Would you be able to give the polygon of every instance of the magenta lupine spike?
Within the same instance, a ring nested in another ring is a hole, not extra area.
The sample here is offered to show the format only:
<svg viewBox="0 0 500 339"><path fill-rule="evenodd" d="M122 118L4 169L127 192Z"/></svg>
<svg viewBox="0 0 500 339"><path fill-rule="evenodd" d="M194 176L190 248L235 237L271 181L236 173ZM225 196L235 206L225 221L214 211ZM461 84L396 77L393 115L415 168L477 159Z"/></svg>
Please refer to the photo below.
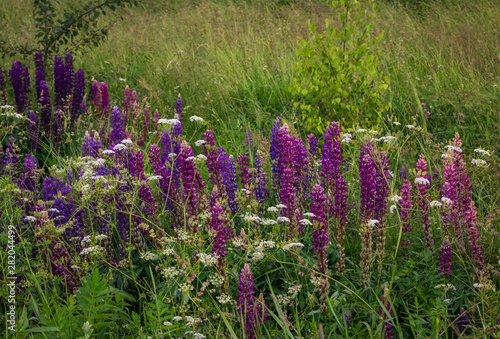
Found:
<svg viewBox="0 0 500 339"><path fill-rule="evenodd" d="M262 299L255 302L254 287L253 276L249 264L244 264L244 266L240 273L239 278L237 309L242 318L243 323L242 326L242 336L243 336L249 339L255 339L259 337L259 327L267 322L267 315L265 303Z"/></svg>
<svg viewBox="0 0 500 339"><path fill-rule="evenodd" d="M419 208L421 215L421 221L425 245L428 250L433 250L433 246L434 242L432 235L430 220L430 193L429 195L430 185L429 176L427 172L427 163L423 154L421 154L419 160L417 161L416 176L415 180L418 194L417 199Z"/></svg>
<svg viewBox="0 0 500 339"><path fill-rule="evenodd" d="M249 190L250 188L251 179L251 175L249 172L249 162L248 155L246 154L239 154L238 157L237 161L238 165L238 170L241 172L237 175L241 178L242 188Z"/></svg>
<svg viewBox="0 0 500 339"><path fill-rule="evenodd" d="M101 101L102 103L101 91L99 87L99 84L97 80L94 80L92 84L90 86L90 93L89 97L93 100L94 108L97 114L100 114L101 110Z"/></svg>
<svg viewBox="0 0 500 339"><path fill-rule="evenodd" d="M440 251L439 264L439 273L441 273L443 278L449 277L450 276L451 268L451 250L450 243L448 237L445 237L442 243Z"/></svg>
<svg viewBox="0 0 500 339"><path fill-rule="evenodd" d="M467 230L468 245L471 253L471 257L475 268L478 275L480 279L487 276L487 273L484 261L481 240L479 235L477 226L476 217L477 212L475 206L474 201L471 201L469 207L465 212L465 218L468 231Z"/></svg>
<svg viewBox="0 0 500 339"><path fill-rule="evenodd" d="M336 268L340 275L342 275L345 269L345 251L344 247L345 235L345 230L348 220L348 190L347 183L343 176L341 175L337 178L335 190L336 194L335 199L335 215L337 224L335 228L334 227L335 233L336 242L338 253L338 260L336 266Z"/></svg>
<svg viewBox="0 0 500 339"><path fill-rule="evenodd" d="M323 180L323 184L328 195L329 194L334 195L335 183L341 173L340 166L342 160L339 141L340 127L338 122L333 122L325 129L323 137L325 141L323 145L322 153L321 168ZM334 206L331 206L331 213L333 210Z"/></svg>
<svg viewBox="0 0 500 339"><path fill-rule="evenodd" d="M110 105L108 89L107 85L105 82L101 82L100 86L101 106L102 116L106 118L108 117Z"/></svg>
<svg viewBox="0 0 500 339"><path fill-rule="evenodd" d="M28 128L30 137L32 141L32 148L34 152L40 152L41 148L41 145L37 129L37 118L33 110L31 110L29 116L29 124Z"/></svg>
<svg viewBox="0 0 500 339"><path fill-rule="evenodd" d="M25 91L25 88L22 77L22 71L23 73L21 62L15 61L12 65L11 69L9 70L9 74L13 88L17 112L22 114L28 107L27 95Z"/></svg>
<svg viewBox="0 0 500 339"><path fill-rule="evenodd" d="M186 205L186 214L185 216L188 228L192 233L197 233L198 229L198 211L199 189L198 185L196 184L195 177L196 168L194 162L194 157L193 152L187 141L183 140L181 143L181 149L178 157L180 174L183 184L183 200Z"/></svg>
<svg viewBox="0 0 500 339"><path fill-rule="evenodd" d="M132 97L130 89L128 85L126 85L124 92L122 108L122 119L125 127L127 125L128 121L128 117L131 110L132 101Z"/></svg>
<svg viewBox="0 0 500 339"><path fill-rule="evenodd" d="M138 107L139 109L138 100L138 94L136 90L132 91L131 110L133 119L135 120L135 119L139 113Z"/></svg>
<svg viewBox="0 0 500 339"><path fill-rule="evenodd" d="M378 263L379 272L382 268L382 262L385 254L386 232L386 218L389 193L390 193L389 182L390 175L389 172L389 161L387 153L384 151L380 151L375 154L375 178L376 192L374 210L374 219L378 220L376 235L377 242L376 245L376 260Z"/></svg>
<svg viewBox="0 0 500 339"><path fill-rule="evenodd" d="M382 319L386 319L387 317L386 310L389 314L391 318L394 317L394 314L390 303L385 294L381 299L381 301L384 306L386 311L385 312L380 306L379 309L379 314ZM392 326L389 320L384 320L384 338L387 339L391 339L392 337Z"/></svg>
<svg viewBox="0 0 500 339"><path fill-rule="evenodd" d="M359 170L360 178L360 205L362 223L366 223L370 220L374 218L375 196L376 192L375 181L375 171L374 164L373 160L371 156L368 152L364 152L363 156L360 160Z"/></svg>
<svg viewBox="0 0 500 339"><path fill-rule="evenodd" d="M158 109L156 109L153 115L153 120L154 130L156 131L158 128L158 122L160 119L161 118L159 113Z"/></svg>
<svg viewBox="0 0 500 339"><path fill-rule="evenodd" d="M406 178L402 185L401 190L401 210L400 217L401 219L403 236L401 241L402 243L402 248L409 250L411 247L411 233L412 229L411 224L411 213L413 208L412 203L412 196L411 189L412 191L412 186L409 180Z"/></svg>
<svg viewBox="0 0 500 339"><path fill-rule="evenodd" d="M319 184L315 184L311 192L311 211L315 216L311 220L316 224L313 233L313 248L318 260L318 269L321 274L326 274L328 264L328 260L326 251L329 239L328 238L327 226L325 216L325 206L326 200L322 186Z"/></svg>
<svg viewBox="0 0 500 339"><path fill-rule="evenodd" d="M212 185L216 185L221 188L222 180L222 175L219 161L218 160L218 152L215 147L214 136L212 130L207 130L203 135L206 141L203 145L204 154L207 158L207 167L210 174L211 181Z"/></svg>
<svg viewBox="0 0 500 339"><path fill-rule="evenodd" d="M39 83L40 90L39 101L39 105L41 116L41 121L46 138L51 135L51 114L52 116L51 109L51 104L49 90L47 83L43 80Z"/></svg>
<svg viewBox="0 0 500 339"><path fill-rule="evenodd" d="M211 209L210 229L215 233L212 246L212 253L218 256L223 261L225 255L227 255L227 243L232 235L230 228L226 226L224 218L224 210L219 202L215 202ZM218 272L222 275L222 272Z"/></svg>

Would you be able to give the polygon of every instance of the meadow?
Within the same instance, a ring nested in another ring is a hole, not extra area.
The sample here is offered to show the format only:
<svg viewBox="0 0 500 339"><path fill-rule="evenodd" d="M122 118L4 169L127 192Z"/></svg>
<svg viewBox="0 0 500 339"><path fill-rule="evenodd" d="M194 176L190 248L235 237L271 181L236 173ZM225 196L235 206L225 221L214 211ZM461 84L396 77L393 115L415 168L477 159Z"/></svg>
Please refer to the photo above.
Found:
<svg viewBox="0 0 500 339"><path fill-rule="evenodd" d="M326 18L336 28L342 11L321 1L150 1L128 8L117 19L109 15L98 20L112 24L106 42L85 52L66 51L49 59L42 55L4 57L0 62L0 263L2 336L15 338L343 338L368 336L372 338L500 338L500 241L499 181L500 45L500 5L495 1L379 1L370 20L370 37L381 36L374 48L377 56L376 72L387 78L380 111L361 111L356 117L329 110L321 128L309 128L297 103L307 99L291 90L301 64L301 42L310 40L310 22L323 32ZM5 0L0 5L1 40L32 48L35 31L32 2ZM67 1L60 9L80 3Z"/></svg>

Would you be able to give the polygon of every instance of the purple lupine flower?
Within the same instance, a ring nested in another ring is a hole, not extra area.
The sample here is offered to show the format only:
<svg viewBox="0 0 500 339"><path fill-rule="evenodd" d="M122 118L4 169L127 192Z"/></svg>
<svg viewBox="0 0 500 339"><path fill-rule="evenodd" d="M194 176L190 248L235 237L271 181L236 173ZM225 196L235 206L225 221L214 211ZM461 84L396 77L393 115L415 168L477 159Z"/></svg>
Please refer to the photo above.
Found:
<svg viewBox="0 0 500 339"><path fill-rule="evenodd" d="M249 339L256 339L258 336L258 330L261 325L266 323L267 317L266 307L262 299L258 301L256 306L255 301L253 276L249 264L245 264L239 276L238 297L237 306L238 312L242 317L243 324L242 325L242 332L245 337Z"/></svg>
<svg viewBox="0 0 500 339"><path fill-rule="evenodd" d="M147 141L151 118L150 106L146 102L146 105L143 112L143 122L142 135L142 139L145 143Z"/></svg>
<svg viewBox="0 0 500 339"><path fill-rule="evenodd" d="M418 204L421 215L421 222L422 226L425 245L427 249L432 250L434 242L432 235L430 221L430 196L429 191L431 186L430 185L429 176L427 172L427 163L423 154L421 154L419 160L417 161L416 176L416 183L418 195Z"/></svg>
<svg viewBox="0 0 500 339"><path fill-rule="evenodd" d="M361 153L363 156L360 160L359 170L360 180L360 188L361 218L363 223L366 223L374 217L375 196L376 192L375 181L375 172L374 163L372 158L370 154L362 149Z"/></svg>
<svg viewBox="0 0 500 339"><path fill-rule="evenodd" d="M102 99L101 95L101 91L99 87L99 84L97 80L94 80L92 84L90 85L89 90L89 100L93 101L95 111L99 114L101 110Z"/></svg>
<svg viewBox="0 0 500 339"><path fill-rule="evenodd" d="M260 204L264 204L266 198L269 197L269 190L267 186L267 178L263 168L263 161L262 156L259 150L257 152L257 156L255 159L255 165L256 171L254 175L255 189L255 193L256 199Z"/></svg>
<svg viewBox="0 0 500 339"><path fill-rule="evenodd" d="M6 88L4 75L1 66L0 68L0 104L5 104L7 103L6 94Z"/></svg>
<svg viewBox="0 0 500 339"><path fill-rule="evenodd" d="M402 180L403 181L407 179L407 172L405 166L402 166L399 173L400 180Z"/></svg>
<svg viewBox="0 0 500 339"><path fill-rule="evenodd" d="M329 194L334 195L335 184L338 178L341 173L340 166L342 159L339 140L340 130L339 122L333 122L325 129L323 137L325 141L322 150L321 168L323 180L323 184L328 195ZM333 212L334 204L331 208L332 213Z"/></svg>
<svg viewBox="0 0 500 339"><path fill-rule="evenodd" d="M183 140L181 144L181 149L178 157L179 163L179 169L184 188L183 193L183 200L186 205L186 218L188 222L188 229L194 233L197 233L198 227L197 218L198 220L198 210L199 188L195 181L195 176L196 168L194 162L194 155L192 150L187 141Z"/></svg>
<svg viewBox="0 0 500 339"><path fill-rule="evenodd" d="M325 206L326 200L322 186L319 184L315 184L311 192L311 211L315 216L311 220L316 223L313 233L313 248L318 260L318 269L322 274L326 274L328 262L326 251L329 239L328 238L327 226L325 216Z"/></svg>
<svg viewBox="0 0 500 339"><path fill-rule="evenodd" d="M291 168L285 168L282 172L281 184L280 193L281 203L287 207L282 210L283 216L287 217L290 222L289 229L287 233L289 239L293 238L298 230L297 227L297 221L295 217L295 212L296 208L295 201L293 181L293 172Z"/></svg>
<svg viewBox="0 0 500 339"><path fill-rule="evenodd" d="M475 206L474 201L471 201L469 208L465 211L465 215L466 223L468 230L467 232L468 244L471 253L471 257L476 271L480 278L487 276L484 260L481 241L478 231L476 217L477 212Z"/></svg>
<svg viewBox="0 0 500 339"><path fill-rule="evenodd" d="M28 107L27 97L27 93L25 91L25 87L22 78L23 69L20 61L13 62L12 67L9 71L9 75L11 79L12 86L13 86L15 100L17 111L22 114Z"/></svg>
<svg viewBox="0 0 500 339"><path fill-rule="evenodd" d="M281 127L280 127L277 133L276 138L276 142L279 154L278 159L278 164L280 173L282 173L285 168L293 168L292 160L294 152L294 145L292 141L292 137L290 134L290 129L286 123Z"/></svg>
<svg viewBox="0 0 500 339"><path fill-rule="evenodd" d="M32 147L33 151L38 152L40 152L41 148L41 144L37 129L37 118L33 110L31 110L29 116L29 124L28 128L30 137L32 141Z"/></svg>
<svg viewBox="0 0 500 339"><path fill-rule="evenodd" d="M445 237L442 243L440 251L439 264L439 273L441 273L443 278L449 277L450 276L451 266L451 250L450 243L448 237Z"/></svg>
<svg viewBox="0 0 500 339"><path fill-rule="evenodd" d="M465 312L464 308L462 306L460 310L460 311L461 312L456 315L457 317L455 324L457 325L458 329L458 331L462 334L464 333L466 329L465 325L469 325L468 316Z"/></svg>
<svg viewBox="0 0 500 339"><path fill-rule="evenodd" d="M53 140L55 145L59 145L62 139L63 127L63 123L61 111L62 110L56 109L54 113L53 135Z"/></svg>
<svg viewBox="0 0 500 339"><path fill-rule="evenodd" d="M335 217L337 221L337 225L334 230L336 241L337 248L338 252L338 260L336 266L336 268L340 275L342 275L344 271L345 267L345 251L344 246L345 234L345 230L348 220L348 191L347 182L341 174L336 181L335 192Z"/></svg>
<svg viewBox="0 0 500 339"><path fill-rule="evenodd" d="M317 155L318 149L318 143L319 141L317 137L313 134L309 134L308 137L308 144L309 148L308 150L310 154L314 157Z"/></svg>
<svg viewBox="0 0 500 339"><path fill-rule="evenodd" d="M54 88L55 96L54 105L56 109L63 109L65 104L66 98L66 90L68 85L66 82L67 79L66 74L66 69L61 58L56 56L54 60Z"/></svg>
<svg viewBox="0 0 500 339"><path fill-rule="evenodd" d="M224 218L224 210L219 202L215 202L211 209L210 214L211 212L210 228L215 234L213 241L212 249L212 253L216 255L221 259L221 263L220 268L224 268L223 267L224 256L227 255L227 243L231 237L232 233L230 229L226 224Z"/></svg>
<svg viewBox="0 0 500 339"><path fill-rule="evenodd" d="M238 157L237 161L238 165L238 170L241 172L237 175L241 178L242 188L245 189L249 190L250 188L251 179L251 175L249 172L249 162L248 155L246 154L239 154Z"/></svg>
<svg viewBox="0 0 500 339"><path fill-rule="evenodd" d="M207 158L207 168L210 174L211 181L212 185L217 186L221 189L222 180L221 165L218 159L218 151L215 146L213 131L209 129L202 135L205 139L206 142L203 145L204 154Z"/></svg>
<svg viewBox="0 0 500 339"><path fill-rule="evenodd" d="M165 167L165 163L162 160L161 156L161 152L157 144L152 144L149 151L149 158L152 165L153 172L157 175L162 177L159 182L159 185L163 193L166 204L165 208L175 214L177 212L175 211L176 203L180 202L177 198L177 187L171 179L171 171ZM178 227L181 225L176 225L174 226Z"/></svg>
<svg viewBox="0 0 500 339"><path fill-rule="evenodd" d="M275 192L277 192L279 187L280 178L281 174L278 162L280 151L278 147L278 132L281 126L280 118L277 117L273 125L271 133L270 154L272 169L272 187Z"/></svg>
<svg viewBox="0 0 500 339"><path fill-rule="evenodd" d="M390 314L391 318L395 316L391 307L391 304L385 295L381 298L382 305L383 303L385 310ZM391 321L385 320L384 323L385 330L384 333L384 338L389 339L393 338L392 337L392 326L390 322ZM379 306L379 314L382 319L386 319L387 315L383 308Z"/></svg>
<svg viewBox="0 0 500 339"><path fill-rule="evenodd" d="M106 118L108 117L110 105L108 89L107 85L105 82L101 82L100 87L101 104L101 108L102 116Z"/></svg>
<svg viewBox="0 0 500 339"><path fill-rule="evenodd" d="M161 118L158 109L156 109L153 115L153 120L154 130L156 131L158 128L158 122L160 119Z"/></svg>
<svg viewBox="0 0 500 339"><path fill-rule="evenodd" d="M128 117L131 110L132 98L131 92L129 87L130 86L126 85L124 92L122 108L122 119L125 127L127 125L128 121Z"/></svg>
<svg viewBox="0 0 500 339"><path fill-rule="evenodd" d="M118 107L119 106L114 106L111 116L110 121L111 119L111 127L112 129L110 134L114 145L120 143L122 139L123 141L123 136L122 121L120 111Z"/></svg>
<svg viewBox="0 0 500 339"><path fill-rule="evenodd" d="M409 180L406 178L402 185L401 192L401 212L400 216L402 225L402 231L405 236L401 239L403 249L410 249L411 245L411 211L413 207L412 204L412 194L411 192L412 186Z"/></svg>
<svg viewBox="0 0 500 339"><path fill-rule="evenodd" d="M67 86L65 90L66 92L66 96L68 97L73 91L73 89L75 85L75 78L73 62L73 57L71 53L67 51L65 58L65 66L66 86Z"/></svg>
<svg viewBox="0 0 500 339"><path fill-rule="evenodd" d="M36 187L36 181L39 179L36 173L37 167L37 160L35 156L30 153L27 153L24 159L24 171L20 175L18 181L18 185L20 189L30 190L28 191L34 192Z"/></svg>
<svg viewBox="0 0 500 339"><path fill-rule="evenodd" d="M390 193L389 182L390 175L389 172L389 161L387 153L384 151L380 151L375 154L375 192L376 190L374 209L374 219L378 220L376 235L377 240L376 247L376 260L378 263L379 272L382 268L382 263L385 253L386 231L386 218L389 193Z"/></svg>
<svg viewBox="0 0 500 339"><path fill-rule="evenodd" d="M296 203L297 207L300 211L304 211L305 209L307 194L308 187L310 184L308 180L309 165L309 161L308 159L309 155L307 149L300 138L292 137L292 161L294 173L294 185L297 193L296 198ZM302 234L302 225L299 225L299 233Z"/></svg>
<svg viewBox="0 0 500 339"><path fill-rule="evenodd" d="M351 318L347 312L344 313L344 314L348 329L349 328L351 327Z"/></svg>
<svg viewBox="0 0 500 339"><path fill-rule="evenodd" d="M230 208L233 213L237 213L238 205L236 201L237 189L238 189L237 182L236 163L233 155L227 155L223 150L223 148L219 148L219 160L221 164L223 176L223 184L226 188L226 191L228 195L228 203Z"/></svg>
<svg viewBox="0 0 500 339"><path fill-rule="evenodd" d="M48 138L51 134L51 128L52 112L49 89L47 83L42 79L39 85L40 92L39 95L39 104L41 116L41 120L44 133Z"/></svg>
<svg viewBox="0 0 500 339"><path fill-rule="evenodd" d="M28 107L29 109L29 94L31 91L30 87L31 85L29 70L27 66L26 66L22 68L22 72L24 91L26 96Z"/></svg>
<svg viewBox="0 0 500 339"><path fill-rule="evenodd" d="M90 135L88 131L86 131L85 135L82 142L82 157L90 156L93 157L95 156L93 152L93 139Z"/></svg>
<svg viewBox="0 0 500 339"><path fill-rule="evenodd" d="M2 159L0 159L0 173L4 173L8 175L12 178L13 174L15 171L16 166L18 158L14 151L14 146L15 138L11 136L9 139L9 141L6 146L4 153L4 155ZM0 154L2 149L0 145Z"/></svg>
<svg viewBox="0 0 500 339"><path fill-rule="evenodd" d="M81 107L81 103L84 101L85 83L85 78L83 69L79 69L75 74L74 81L74 90L72 100L71 112L70 117L73 124L77 121L79 116L82 112L80 111Z"/></svg>

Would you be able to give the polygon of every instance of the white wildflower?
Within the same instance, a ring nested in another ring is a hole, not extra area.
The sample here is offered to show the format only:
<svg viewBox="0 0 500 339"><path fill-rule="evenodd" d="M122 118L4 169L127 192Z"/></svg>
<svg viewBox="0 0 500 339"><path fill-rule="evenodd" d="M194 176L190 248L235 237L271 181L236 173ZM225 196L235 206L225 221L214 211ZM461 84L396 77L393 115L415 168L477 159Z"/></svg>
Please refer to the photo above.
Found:
<svg viewBox="0 0 500 339"><path fill-rule="evenodd" d="M280 209L287 208L287 206L283 204L278 204L277 206L276 204L276 208Z"/></svg>
<svg viewBox="0 0 500 339"><path fill-rule="evenodd" d="M95 240L98 241L102 240L108 237L106 236L108 235L101 234L99 234L95 236Z"/></svg>
<svg viewBox="0 0 500 339"><path fill-rule="evenodd" d="M385 142L389 142L396 139L396 137L392 136L386 136L382 137L378 140Z"/></svg>
<svg viewBox="0 0 500 339"><path fill-rule="evenodd" d="M474 152L480 153L487 156L490 156L490 153L488 151L481 149L477 148L479 149L475 149Z"/></svg>
<svg viewBox="0 0 500 339"><path fill-rule="evenodd" d="M204 119L200 117L194 115L189 118L191 122L196 121L200 121L200 122L204 121Z"/></svg>
<svg viewBox="0 0 500 339"><path fill-rule="evenodd" d="M175 153L170 153L169 152L168 157L172 159L173 158L177 156L177 154Z"/></svg>
<svg viewBox="0 0 500 339"><path fill-rule="evenodd" d="M255 215L254 215L247 213L246 213L244 217L244 220L247 222L252 222L256 221L260 222L261 220L261 218Z"/></svg>
<svg viewBox="0 0 500 339"><path fill-rule="evenodd" d="M123 150L128 148L123 144L119 143L113 147L115 148L113 149L119 150Z"/></svg>
<svg viewBox="0 0 500 339"><path fill-rule="evenodd" d="M390 208L390 213L393 214L396 210L397 212L397 206L395 205L391 205Z"/></svg>
<svg viewBox="0 0 500 339"><path fill-rule="evenodd" d="M359 129L355 132L358 133L363 133L368 131L365 129Z"/></svg>
<svg viewBox="0 0 500 339"><path fill-rule="evenodd" d="M311 221L310 221L307 219L303 219L298 222L303 225L308 225L308 226L312 225Z"/></svg>
<svg viewBox="0 0 500 339"><path fill-rule="evenodd" d="M486 165L486 161L485 161L481 159L472 159L471 163L476 165L477 166L482 166Z"/></svg>
<svg viewBox="0 0 500 339"><path fill-rule="evenodd" d="M200 253L196 256L198 256L200 262L205 266L214 266L217 262L218 256L216 255L210 254Z"/></svg>
<svg viewBox="0 0 500 339"><path fill-rule="evenodd" d="M121 143L126 145L129 144L129 145L133 144L132 140L128 139L125 139L121 141Z"/></svg>
<svg viewBox="0 0 500 339"><path fill-rule="evenodd" d="M193 156L191 156L185 159L187 161L194 161L196 158Z"/></svg>
<svg viewBox="0 0 500 339"><path fill-rule="evenodd" d="M344 137L341 141L343 143L349 143L353 140L352 139L348 137Z"/></svg>
<svg viewBox="0 0 500 339"><path fill-rule="evenodd" d="M370 134L375 134L375 135L379 133L380 132L375 130L371 130L367 132Z"/></svg>
<svg viewBox="0 0 500 339"><path fill-rule="evenodd" d="M398 195L395 195L393 196L389 199L393 202L398 202L402 200L402 197Z"/></svg>
<svg viewBox="0 0 500 339"><path fill-rule="evenodd" d="M393 124L396 125L401 125L401 123L396 121L394 121Z"/></svg>
<svg viewBox="0 0 500 339"><path fill-rule="evenodd" d="M183 318L180 316L175 316L172 318L172 322L173 321L177 322L182 320Z"/></svg>
<svg viewBox="0 0 500 339"><path fill-rule="evenodd" d="M252 256L252 259L256 262L257 262L263 259L264 257L264 253L260 252L254 252Z"/></svg>
<svg viewBox="0 0 500 339"><path fill-rule="evenodd" d="M450 149L459 153L462 153L462 149L460 147L451 145L448 145L444 147L449 150L450 150Z"/></svg>
<svg viewBox="0 0 500 339"><path fill-rule="evenodd" d="M157 255L153 253L149 252L145 252L140 254L140 257L145 260L152 260L158 257L157 256Z"/></svg>
<svg viewBox="0 0 500 339"><path fill-rule="evenodd" d="M375 219L373 219L368 221L368 226L371 227L375 227L377 223L378 225L379 221Z"/></svg>
<svg viewBox="0 0 500 339"><path fill-rule="evenodd" d="M416 127L413 125L407 125L405 126L409 129L413 129Z"/></svg>
<svg viewBox="0 0 500 339"><path fill-rule="evenodd" d="M428 179L426 178L421 177L417 177L415 180L415 184L420 185L429 185L430 183Z"/></svg>
<svg viewBox="0 0 500 339"><path fill-rule="evenodd" d="M13 188L12 192L21 194L21 190L18 188L14 189Z"/></svg>
<svg viewBox="0 0 500 339"><path fill-rule="evenodd" d="M115 152L111 150L105 150L101 153L108 155L106 154L115 154Z"/></svg>
<svg viewBox="0 0 500 339"><path fill-rule="evenodd" d="M296 247L300 249L304 247L304 244L300 243L290 243L288 244L283 246L283 250L287 251L292 249Z"/></svg>
<svg viewBox="0 0 500 339"><path fill-rule="evenodd" d="M24 218L24 220L32 222L36 221L36 218L33 216L28 216Z"/></svg>
<svg viewBox="0 0 500 339"><path fill-rule="evenodd" d="M447 303L450 303L452 301L449 299L444 299L443 301Z"/></svg>
<svg viewBox="0 0 500 339"><path fill-rule="evenodd" d="M442 203L438 201L431 201L430 203L430 207L441 207L442 205Z"/></svg>
<svg viewBox="0 0 500 339"><path fill-rule="evenodd" d="M87 255L91 253L98 253L100 252L102 248L99 246L94 246L92 247L86 248L81 251L80 254L81 255Z"/></svg>
<svg viewBox="0 0 500 339"><path fill-rule="evenodd" d="M206 141L204 140L199 140L195 141L195 146L199 147L200 146L206 143Z"/></svg>
<svg viewBox="0 0 500 339"><path fill-rule="evenodd" d="M198 159L196 160L206 161L207 159L207 157L205 155L201 154L199 154L196 158Z"/></svg>
<svg viewBox="0 0 500 339"><path fill-rule="evenodd" d="M442 197L441 199L442 203L447 204L448 206L452 204L452 200L446 197Z"/></svg>
<svg viewBox="0 0 500 339"><path fill-rule="evenodd" d="M388 171L391 177L394 177L394 175L393 171Z"/></svg>
<svg viewBox="0 0 500 339"><path fill-rule="evenodd" d="M216 299L220 302L218 303L225 304L227 303L230 302L231 298L230 296L225 294L222 294L216 297Z"/></svg>
<svg viewBox="0 0 500 339"><path fill-rule="evenodd" d="M119 78L119 81L126 82L126 79L124 78Z"/></svg>
<svg viewBox="0 0 500 339"><path fill-rule="evenodd" d="M286 217L278 217L277 220L279 222L290 222L290 219Z"/></svg>
<svg viewBox="0 0 500 339"><path fill-rule="evenodd" d="M349 133L344 133L342 137L343 138L352 138L352 135Z"/></svg>
<svg viewBox="0 0 500 339"><path fill-rule="evenodd" d="M174 125L182 123L177 119L159 119L157 123L160 124L165 124Z"/></svg>
<svg viewBox="0 0 500 339"><path fill-rule="evenodd" d="M450 284L440 284L433 287L436 289L441 289L441 288L445 290L445 291L452 290L456 290L456 287L454 285Z"/></svg>
<svg viewBox="0 0 500 339"><path fill-rule="evenodd" d="M55 208L54 208L50 208L46 211L50 212L57 213L61 212L57 209Z"/></svg>
<svg viewBox="0 0 500 339"><path fill-rule="evenodd" d="M172 326L172 323L167 321L162 324L165 326Z"/></svg>
<svg viewBox="0 0 500 339"><path fill-rule="evenodd" d="M447 153L445 153L440 156L443 158L448 158L451 156Z"/></svg>
<svg viewBox="0 0 500 339"><path fill-rule="evenodd" d="M278 212L278 208L274 207L270 207L266 210L269 212Z"/></svg>
<svg viewBox="0 0 500 339"><path fill-rule="evenodd" d="M147 178L149 182L150 181L154 181L158 180L163 179L163 177L159 175L154 175L156 176L151 176Z"/></svg>
<svg viewBox="0 0 500 339"><path fill-rule="evenodd" d="M264 226L268 226L277 224L277 221L276 221L272 219L265 219L259 223Z"/></svg>
<svg viewBox="0 0 500 339"><path fill-rule="evenodd" d="M165 278L166 279L174 278L175 277L181 273L182 272L175 267L165 267L161 272Z"/></svg>
<svg viewBox="0 0 500 339"><path fill-rule="evenodd" d="M311 217L315 217L316 215L315 214L310 212L307 212L302 215L304 216Z"/></svg>

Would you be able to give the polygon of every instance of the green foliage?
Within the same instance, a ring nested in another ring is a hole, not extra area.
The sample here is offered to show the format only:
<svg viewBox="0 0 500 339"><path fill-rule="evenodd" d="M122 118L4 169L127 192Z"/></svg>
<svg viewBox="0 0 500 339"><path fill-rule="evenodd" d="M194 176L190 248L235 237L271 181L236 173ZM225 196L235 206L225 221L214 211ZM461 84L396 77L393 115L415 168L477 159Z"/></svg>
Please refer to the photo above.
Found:
<svg viewBox="0 0 500 339"><path fill-rule="evenodd" d="M382 95L388 88L389 78L378 71L378 62L377 53L374 49L375 45L383 38L381 33L375 36L370 22L374 12L366 10L360 6L360 2L352 0L332 1L333 8L338 7L339 29L325 20L326 30L319 35L314 24L309 23L309 28L312 35L310 41L303 41L298 53L299 59L297 66L297 74L293 81L290 91L298 99L294 104L296 108L300 106L307 129L322 132L330 121L342 119L349 124L365 119L369 126L379 117L382 110L390 108L389 104L384 105Z"/></svg>
<svg viewBox="0 0 500 339"><path fill-rule="evenodd" d="M98 19L101 16L105 16L109 11L114 12L120 9L124 9L129 4L134 5L138 5L138 0L103 0L102 2L95 0L88 0L80 6L72 6L68 9L61 12L57 10L59 6L56 5L54 0L34 0L33 18L35 22L35 39L36 43L34 47L15 44L8 44L5 40L0 40L0 50L4 58L7 54L11 57L20 54L25 57L39 51L41 51L46 59L50 59L51 55L57 54L63 49L74 51L93 46L96 47L107 38L109 28L114 24L101 24Z"/></svg>

